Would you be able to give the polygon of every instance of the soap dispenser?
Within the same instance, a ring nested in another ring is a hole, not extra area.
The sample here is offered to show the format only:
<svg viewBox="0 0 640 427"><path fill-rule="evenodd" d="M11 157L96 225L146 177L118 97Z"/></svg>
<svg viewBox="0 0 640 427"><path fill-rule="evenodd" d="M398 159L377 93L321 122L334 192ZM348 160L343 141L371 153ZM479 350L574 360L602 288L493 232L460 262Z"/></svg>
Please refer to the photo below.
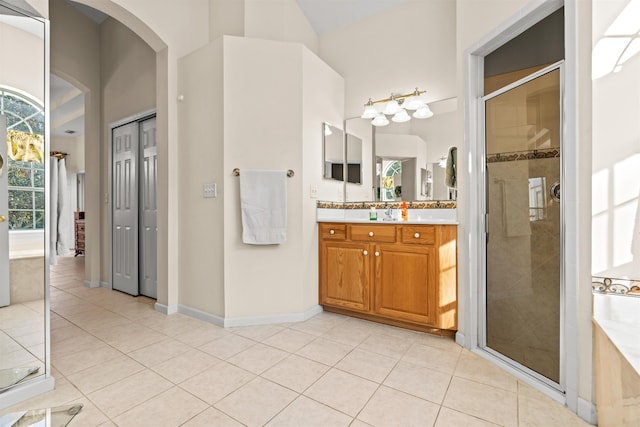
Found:
<svg viewBox="0 0 640 427"><path fill-rule="evenodd" d="M376 221L377 219L377 212L375 208L376 207L370 207L369 216L370 221Z"/></svg>
<svg viewBox="0 0 640 427"><path fill-rule="evenodd" d="M408 214L407 205L406 201L403 201L402 204L402 214L401 212L402 221L408 221Z"/></svg>

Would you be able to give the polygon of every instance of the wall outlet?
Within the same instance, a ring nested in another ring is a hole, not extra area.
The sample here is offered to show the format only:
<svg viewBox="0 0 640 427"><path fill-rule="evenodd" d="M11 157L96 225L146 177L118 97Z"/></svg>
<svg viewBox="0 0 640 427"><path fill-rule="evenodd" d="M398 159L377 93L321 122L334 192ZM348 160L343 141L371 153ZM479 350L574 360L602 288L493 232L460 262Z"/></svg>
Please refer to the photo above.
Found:
<svg viewBox="0 0 640 427"><path fill-rule="evenodd" d="M217 184L215 183L207 183L209 184L204 184L203 189L203 197L206 198L216 198L217 196Z"/></svg>

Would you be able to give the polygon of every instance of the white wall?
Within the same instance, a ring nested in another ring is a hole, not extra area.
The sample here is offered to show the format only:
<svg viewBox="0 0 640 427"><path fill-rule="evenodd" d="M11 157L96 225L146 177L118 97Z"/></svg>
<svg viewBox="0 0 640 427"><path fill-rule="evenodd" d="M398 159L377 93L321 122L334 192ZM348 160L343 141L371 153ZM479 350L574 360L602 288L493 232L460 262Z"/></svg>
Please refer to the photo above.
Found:
<svg viewBox="0 0 640 427"><path fill-rule="evenodd" d="M44 58L44 26L37 21L33 21L28 18L20 18L34 23L30 25L36 30L40 29L41 37L0 21L0 49L4 58L11 59L0 65L0 85L22 91L44 106L44 86L43 82ZM20 67L15 64L30 63L30 67Z"/></svg>
<svg viewBox="0 0 640 427"><path fill-rule="evenodd" d="M607 74L593 81L593 133L592 254L592 273L597 276L640 280L640 120L640 79L640 55L636 55L625 63L619 72ZM593 15L593 41L594 45L600 40L613 21L629 2L625 0L603 2L594 2ZM640 22L640 17L635 18Z"/></svg>
<svg viewBox="0 0 640 427"><path fill-rule="evenodd" d="M109 131L110 124L156 107L156 54L144 41L129 29L114 19L109 18L100 25L100 80L102 96L101 141L101 160L100 164L101 194L110 194L109 169L110 136ZM103 201L102 205L101 242L102 246L101 273L101 282L111 282L111 256L110 245L112 233L110 219L112 205Z"/></svg>
<svg viewBox="0 0 640 427"><path fill-rule="evenodd" d="M428 92L424 95L428 102L453 97L456 93L456 77L455 73L456 55L456 2L449 0L432 0L428 1L408 1L385 11L358 21L346 27L320 36L320 56L345 79L345 117L361 116L363 105L370 97L375 100L388 97L390 93L409 93L417 87Z"/></svg>
<svg viewBox="0 0 640 427"><path fill-rule="evenodd" d="M224 123L223 100L223 40L219 38L208 45L179 60L179 94L185 98L179 105L178 113L181 145L179 152L179 164L180 172L178 198L181 218L187 218L180 226L179 255L179 304L210 314L221 317L225 315L224 304L224 200L228 191L224 184L225 176L231 174L223 160ZM204 199L202 191L204 183L217 183L218 197L214 199Z"/></svg>

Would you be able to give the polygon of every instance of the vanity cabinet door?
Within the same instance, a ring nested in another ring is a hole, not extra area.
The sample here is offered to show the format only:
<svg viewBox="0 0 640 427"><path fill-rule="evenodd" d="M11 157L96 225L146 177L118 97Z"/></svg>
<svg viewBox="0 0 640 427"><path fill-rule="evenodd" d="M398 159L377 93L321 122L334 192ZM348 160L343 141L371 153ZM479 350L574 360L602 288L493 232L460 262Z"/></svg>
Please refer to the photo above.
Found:
<svg viewBox="0 0 640 427"><path fill-rule="evenodd" d="M320 266L320 304L367 312L370 307L370 280L371 260L370 245L357 243L325 241L321 243Z"/></svg>
<svg viewBox="0 0 640 427"><path fill-rule="evenodd" d="M406 321L416 322L437 328L436 297L437 280L436 261L436 250L434 246L424 246L400 244L395 245L379 245L375 247L374 255L375 259L374 302L373 312L380 315Z"/></svg>

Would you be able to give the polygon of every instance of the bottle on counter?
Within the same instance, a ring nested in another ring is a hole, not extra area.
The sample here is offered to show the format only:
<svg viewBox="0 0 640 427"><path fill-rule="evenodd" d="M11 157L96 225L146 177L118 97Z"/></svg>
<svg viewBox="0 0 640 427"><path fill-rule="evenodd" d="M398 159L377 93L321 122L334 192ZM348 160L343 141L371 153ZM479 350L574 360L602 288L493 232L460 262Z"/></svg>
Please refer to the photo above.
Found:
<svg viewBox="0 0 640 427"><path fill-rule="evenodd" d="M408 221L408 214L407 205L406 201L403 201L402 204L402 211L401 218L402 216L402 221Z"/></svg>
<svg viewBox="0 0 640 427"><path fill-rule="evenodd" d="M377 212L375 208L376 207L371 207L369 213L369 219L372 221L376 221L377 219Z"/></svg>

